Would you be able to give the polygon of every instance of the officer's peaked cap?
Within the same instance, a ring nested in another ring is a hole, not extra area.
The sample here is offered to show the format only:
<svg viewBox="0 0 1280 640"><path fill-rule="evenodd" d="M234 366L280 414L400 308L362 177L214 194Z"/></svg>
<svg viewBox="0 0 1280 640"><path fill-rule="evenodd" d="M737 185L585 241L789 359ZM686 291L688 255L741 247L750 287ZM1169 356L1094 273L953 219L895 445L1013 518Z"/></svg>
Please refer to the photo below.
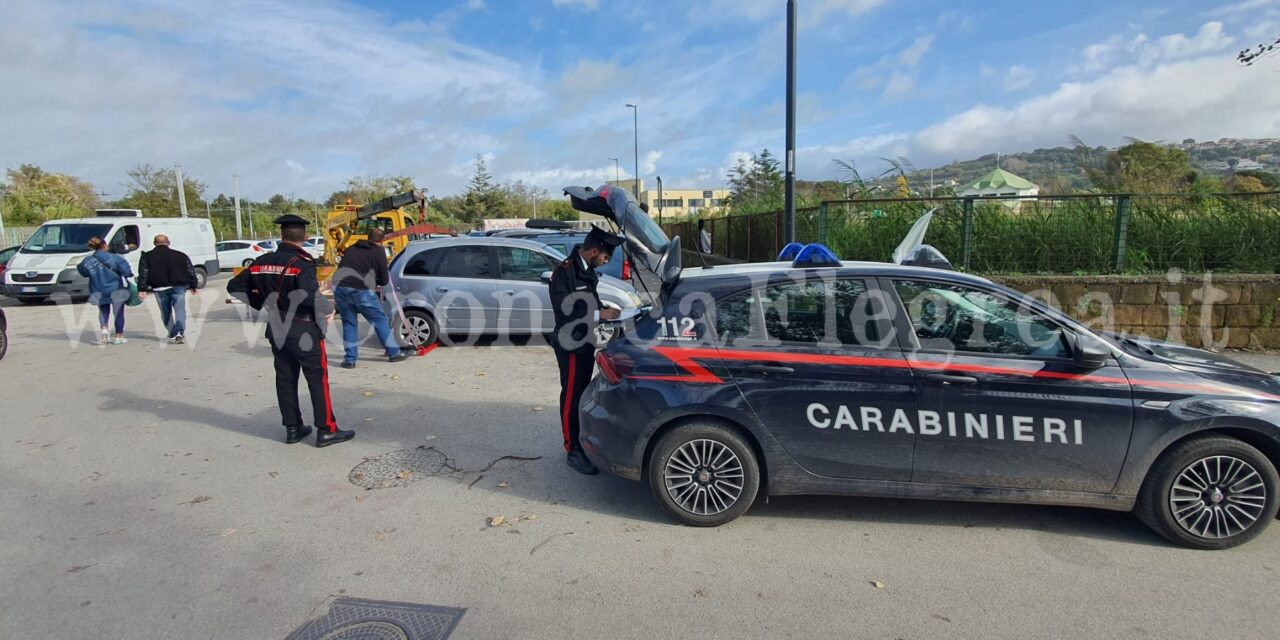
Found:
<svg viewBox="0 0 1280 640"><path fill-rule="evenodd" d="M309 224L308 220L299 216L292 214L286 214L275 219L274 223L282 227L305 227Z"/></svg>
<svg viewBox="0 0 1280 640"><path fill-rule="evenodd" d="M623 238L598 227L593 226L586 239L586 245L598 247L606 251L611 252L623 242Z"/></svg>

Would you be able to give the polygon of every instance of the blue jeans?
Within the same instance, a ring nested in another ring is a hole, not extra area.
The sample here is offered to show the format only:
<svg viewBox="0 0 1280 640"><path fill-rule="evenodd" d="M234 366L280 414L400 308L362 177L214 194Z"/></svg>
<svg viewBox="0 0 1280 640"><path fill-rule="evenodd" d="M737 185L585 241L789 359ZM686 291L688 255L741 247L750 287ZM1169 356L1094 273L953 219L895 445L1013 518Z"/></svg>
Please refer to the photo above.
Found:
<svg viewBox="0 0 1280 640"><path fill-rule="evenodd" d="M99 325L104 328L108 327L111 318L114 312L114 328L116 334L123 334L125 325L124 314L125 303L127 299L117 300L113 297L111 302L104 304L98 304L99 314Z"/></svg>
<svg viewBox="0 0 1280 640"><path fill-rule="evenodd" d="M164 291L153 292L161 311L162 323L168 330L168 337L172 338L185 333L186 303L187 288L176 286Z"/></svg>
<svg viewBox="0 0 1280 640"><path fill-rule="evenodd" d="M371 324L381 344L385 347L387 356L392 358L400 354L400 348L391 333L387 317L376 294L372 291L345 287L334 287L334 298L343 326L344 362L355 362L358 358L358 322L361 315Z"/></svg>

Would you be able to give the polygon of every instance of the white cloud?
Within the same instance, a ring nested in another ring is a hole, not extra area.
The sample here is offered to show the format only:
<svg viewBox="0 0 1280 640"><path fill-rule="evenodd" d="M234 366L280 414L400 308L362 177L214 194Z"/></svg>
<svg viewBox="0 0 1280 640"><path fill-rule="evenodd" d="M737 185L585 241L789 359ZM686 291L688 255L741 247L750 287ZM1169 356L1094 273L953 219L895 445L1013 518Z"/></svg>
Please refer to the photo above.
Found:
<svg viewBox="0 0 1280 640"><path fill-rule="evenodd" d="M664 153L660 150L651 150L646 152L641 163L640 171L641 175L654 175L657 171L657 163L662 157Z"/></svg>
<svg viewBox="0 0 1280 640"><path fill-rule="evenodd" d="M565 7L589 11L596 11L599 7L599 0L552 0L553 5L557 8Z"/></svg>
<svg viewBox="0 0 1280 640"><path fill-rule="evenodd" d="M1272 115L1280 109L1280 83L1263 83L1230 60L1209 56L1198 59L1174 62L1152 68L1133 66L1119 68L1091 82L1062 84L1057 90L1007 108L979 105L927 128L916 136L912 146L935 157L960 157L997 148L1020 149L1064 144L1070 134L1098 144L1113 144L1124 136L1151 139L1192 137L1210 139L1230 135L1264 137L1280 135L1280 123Z"/></svg>
<svg viewBox="0 0 1280 640"><path fill-rule="evenodd" d="M1232 45L1235 40L1224 32L1223 23L1215 21L1204 24L1195 36L1189 37L1183 34L1173 34L1164 36L1153 42L1149 42L1142 34L1129 45L1139 54L1140 63L1149 64L1164 60L1175 60L1223 50Z"/></svg>
<svg viewBox="0 0 1280 640"><path fill-rule="evenodd" d="M485 0L467 0L466 4L466 8L470 10L481 10L485 9Z"/></svg>
<svg viewBox="0 0 1280 640"><path fill-rule="evenodd" d="M707 7L704 17L709 20L714 16L734 16L752 21L771 20L779 20L785 23L786 13L786 4L780 0L713 0ZM808 0L799 4L797 11L801 27L811 27L833 14L842 14L848 17L856 17L870 12L886 4L888 0Z"/></svg>
<svg viewBox="0 0 1280 640"><path fill-rule="evenodd" d="M1226 33L1222 22L1212 21L1202 25L1196 34L1189 36L1179 33L1162 36L1154 40L1145 33L1140 33L1127 41L1119 36L1113 36L1104 41L1085 47L1082 53L1084 59L1083 70L1087 72L1095 72L1134 63L1146 65L1192 57L1213 52L1223 51L1234 43L1235 39Z"/></svg>
<svg viewBox="0 0 1280 640"><path fill-rule="evenodd" d="M909 93L915 86L915 81L914 77L905 73L895 71L891 75L886 85L883 95L887 98L897 97Z"/></svg>
<svg viewBox="0 0 1280 640"><path fill-rule="evenodd" d="M908 47L900 53L898 58L901 63L909 67L913 67L917 66L923 57L932 47L934 40L934 36L930 35L919 37Z"/></svg>
<svg viewBox="0 0 1280 640"><path fill-rule="evenodd" d="M1012 92L1028 88L1034 80L1036 75L1034 71L1023 65L1012 65L1007 71L1004 77L1003 85L1006 91Z"/></svg>
<svg viewBox="0 0 1280 640"><path fill-rule="evenodd" d="M1258 9L1280 6L1280 0L1244 0L1232 4L1221 6L1206 12L1206 15L1221 16L1234 16L1254 11Z"/></svg>

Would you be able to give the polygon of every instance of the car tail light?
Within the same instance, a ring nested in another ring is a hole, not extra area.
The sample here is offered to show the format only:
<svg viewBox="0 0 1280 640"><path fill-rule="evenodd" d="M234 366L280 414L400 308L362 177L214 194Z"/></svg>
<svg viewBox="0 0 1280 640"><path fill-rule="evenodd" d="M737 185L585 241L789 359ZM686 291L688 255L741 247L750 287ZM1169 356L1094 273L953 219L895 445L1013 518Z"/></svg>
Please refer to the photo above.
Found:
<svg viewBox="0 0 1280 640"><path fill-rule="evenodd" d="M263 252L264 250L261 246L254 244L256 245L251 245L251 248L256 252Z"/></svg>
<svg viewBox="0 0 1280 640"><path fill-rule="evenodd" d="M624 259L622 270L622 279L627 280L631 279L631 264L629 259Z"/></svg>
<svg viewBox="0 0 1280 640"><path fill-rule="evenodd" d="M607 351L601 351L596 355L596 360L602 374L610 384L618 384L624 376L628 375L635 369L635 362L631 357L621 353L611 353Z"/></svg>

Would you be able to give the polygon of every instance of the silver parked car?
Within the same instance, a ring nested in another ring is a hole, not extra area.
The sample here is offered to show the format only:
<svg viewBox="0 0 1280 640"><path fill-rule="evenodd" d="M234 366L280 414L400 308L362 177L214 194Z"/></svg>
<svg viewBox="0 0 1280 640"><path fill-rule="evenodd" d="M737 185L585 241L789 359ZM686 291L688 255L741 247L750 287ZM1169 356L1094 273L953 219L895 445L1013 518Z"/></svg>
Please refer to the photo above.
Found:
<svg viewBox="0 0 1280 640"><path fill-rule="evenodd" d="M555 326L546 277L566 257L554 249L535 241L500 237L455 237L412 242L390 265L390 280L404 311L405 321L400 329L402 341L413 346L431 344L438 339L442 330L445 334L486 335L529 335L550 333ZM601 274L598 290L602 303L624 310L640 307L641 301L634 288L617 278ZM392 298L388 296L392 326L399 324Z"/></svg>

